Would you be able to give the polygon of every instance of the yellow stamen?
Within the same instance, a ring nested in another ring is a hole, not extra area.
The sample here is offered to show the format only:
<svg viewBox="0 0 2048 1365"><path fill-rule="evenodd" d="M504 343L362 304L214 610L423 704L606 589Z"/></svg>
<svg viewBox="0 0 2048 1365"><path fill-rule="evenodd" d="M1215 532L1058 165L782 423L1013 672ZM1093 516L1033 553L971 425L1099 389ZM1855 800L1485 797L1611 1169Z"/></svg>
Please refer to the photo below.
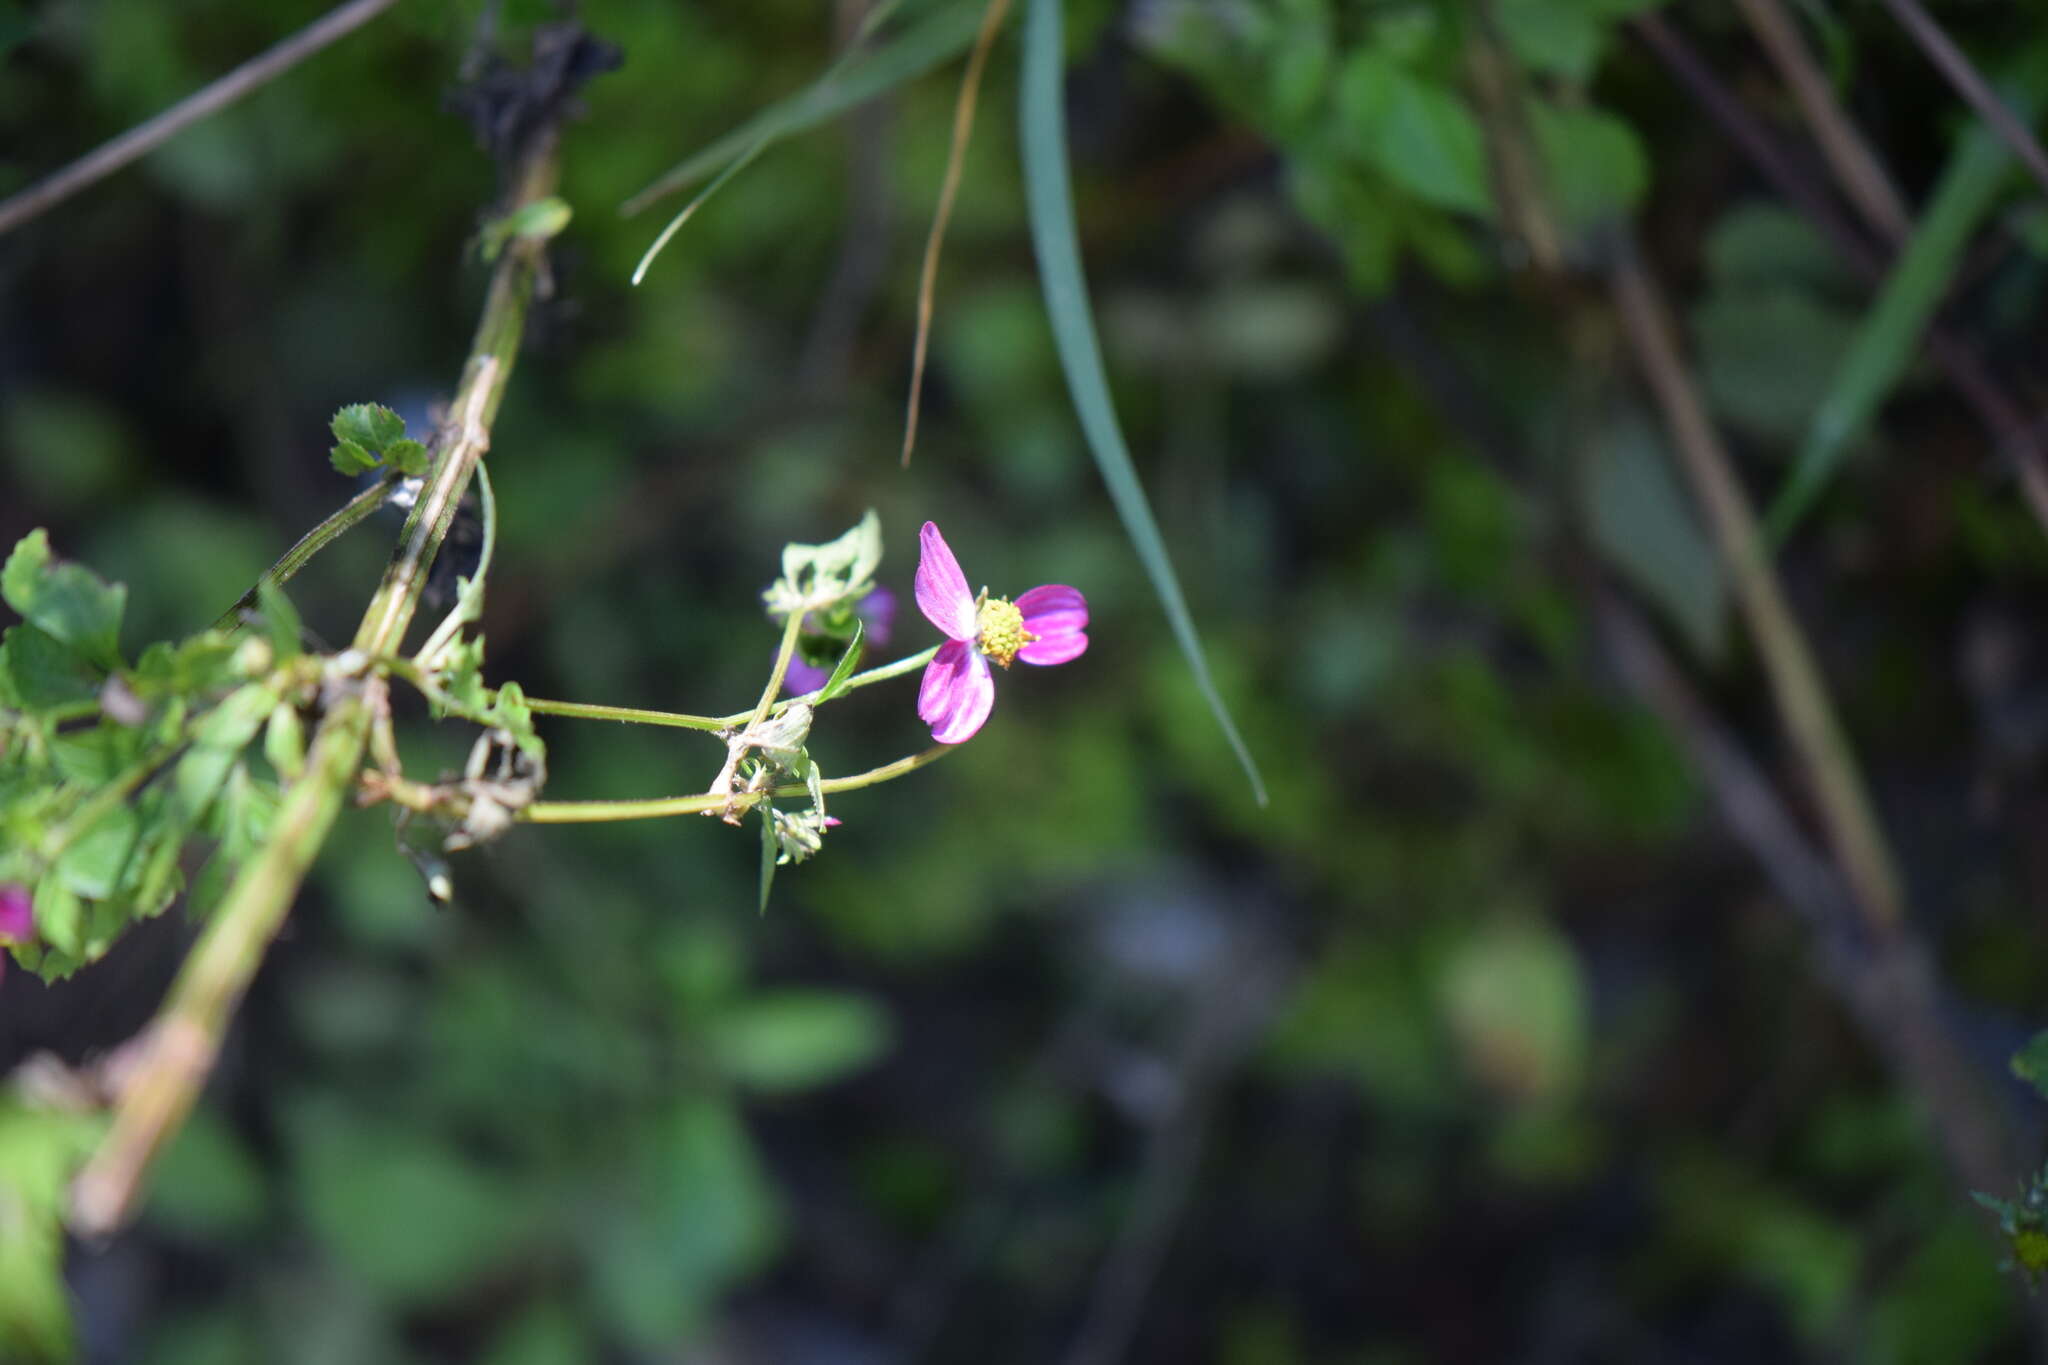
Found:
<svg viewBox="0 0 2048 1365"><path fill-rule="evenodd" d="M987 657L1000 666L1008 668L1018 651L1039 637L1025 629L1021 611L1007 599L993 598L982 601L978 613L978 647Z"/></svg>

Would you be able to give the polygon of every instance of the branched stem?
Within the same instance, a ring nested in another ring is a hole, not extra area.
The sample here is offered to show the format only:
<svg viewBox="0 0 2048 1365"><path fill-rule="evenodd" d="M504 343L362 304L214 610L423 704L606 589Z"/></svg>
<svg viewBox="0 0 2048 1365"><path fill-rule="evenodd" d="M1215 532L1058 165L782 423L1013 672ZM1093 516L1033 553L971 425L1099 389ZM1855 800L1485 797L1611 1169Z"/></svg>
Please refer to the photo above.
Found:
<svg viewBox="0 0 2048 1365"><path fill-rule="evenodd" d="M810 794L804 784L787 784L767 791L724 794L703 794L643 800L543 801L526 806L519 818L534 823L592 823L654 818L745 809L767 797L798 797ZM899 778L955 751L959 746L939 745L859 774L821 781L820 788L824 794L855 790Z"/></svg>
<svg viewBox="0 0 2048 1365"><path fill-rule="evenodd" d="M343 691L330 705L310 745L306 774L287 790L263 849L244 865L188 958L154 1024L135 1076L122 1093L109 1132L72 1187L71 1223L83 1236L104 1236L126 1219L153 1158L187 1115L217 1056L228 1021L269 948L362 765L375 713L362 687ZM544 244L541 239L514 238L497 263L454 404L452 424L438 438L435 466L409 518L396 553L358 628L354 647L371 659L398 654L431 565L489 438L489 431L513 366ZM557 179L557 132L551 124L535 132L520 161L508 212L550 195Z"/></svg>
<svg viewBox="0 0 2048 1365"><path fill-rule="evenodd" d="M534 713L715 732L751 723L757 715L752 711L709 716L528 697L525 702ZM851 676L842 684L841 693L907 674L927 665L937 652L937 645L916 654ZM771 704L767 713L779 713L794 703L818 704L823 690L819 689ZM418 676L393 663L393 671L419 686Z"/></svg>

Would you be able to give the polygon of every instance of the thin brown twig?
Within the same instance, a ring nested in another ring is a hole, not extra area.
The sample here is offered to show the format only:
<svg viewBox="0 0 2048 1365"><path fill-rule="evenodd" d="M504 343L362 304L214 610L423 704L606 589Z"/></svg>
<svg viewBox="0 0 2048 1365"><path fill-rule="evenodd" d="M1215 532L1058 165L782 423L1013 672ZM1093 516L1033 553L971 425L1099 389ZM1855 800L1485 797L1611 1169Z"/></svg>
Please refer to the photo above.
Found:
<svg viewBox="0 0 2048 1365"><path fill-rule="evenodd" d="M1839 184L1870 225L1895 246L1904 243L1911 229L1911 218L1897 187L1839 103L1792 20L1778 0L1736 0L1744 16L1794 96Z"/></svg>
<svg viewBox="0 0 2048 1365"><path fill-rule="evenodd" d="M1814 937L1821 977L1835 989L1863 1030L1926 1108L1929 1121L1952 1165L1966 1187L1989 1191L2008 1189L2019 1168L2010 1135L1944 1019L1924 950L1909 932L1873 942L1856 933L1855 899L1826 860L1809 845L1764 772L1707 708L1640 616L1611 591L1596 586L1593 593L1601 637L1622 679L1689 753L1732 834L1750 852L1787 908L1806 922Z"/></svg>
<svg viewBox="0 0 2048 1365"><path fill-rule="evenodd" d="M1822 234L1863 281L1873 285L1882 279L1885 264L1877 251L1810 182L1676 31L1653 13L1632 20L1632 31L1666 66L1772 187ZM1938 323L1926 333L1927 350L1994 440L2000 458L2014 466L2023 495L2039 524L2048 529L2048 451L2019 403L2007 393L1968 342Z"/></svg>
<svg viewBox="0 0 2048 1365"><path fill-rule="evenodd" d="M1998 97L1968 58L1916 0L1881 0L1945 78L2019 158L2043 189L2048 192L2048 154L2025 123Z"/></svg>
<svg viewBox="0 0 2048 1365"><path fill-rule="evenodd" d="M901 454L901 467L908 468L916 439L933 310L939 256L964 167L967 148L973 128L980 86L993 42L1008 11L1010 0L988 0L956 101L947 166L926 245L920 275L911 385L907 403L905 438Z"/></svg>
<svg viewBox="0 0 2048 1365"><path fill-rule="evenodd" d="M1658 402L1687 478L1704 511L1768 675L1779 715L1811 784L1831 846L1873 931L1882 936L1896 932L1904 920L1903 897L1890 855L1845 736L1841 730L1807 641L1782 592L1753 512L1685 364L1669 309L1631 243L1623 242L1609 280L1616 309L1635 356Z"/></svg>
<svg viewBox="0 0 2048 1365"><path fill-rule="evenodd" d="M398 0L351 0L159 114L121 134L53 174L0 201L0 234L5 234L158 147L183 130L230 105L390 8Z"/></svg>

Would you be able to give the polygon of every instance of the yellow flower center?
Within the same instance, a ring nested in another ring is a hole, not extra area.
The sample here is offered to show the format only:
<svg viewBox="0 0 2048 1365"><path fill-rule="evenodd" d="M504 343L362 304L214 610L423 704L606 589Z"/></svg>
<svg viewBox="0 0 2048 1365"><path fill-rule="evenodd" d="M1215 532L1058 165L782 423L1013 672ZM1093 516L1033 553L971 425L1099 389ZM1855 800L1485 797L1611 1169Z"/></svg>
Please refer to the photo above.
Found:
<svg viewBox="0 0 2048 1365"><path fill-rule="evenodd" d="M978 613L978 644L982 652L998 665L1007 669L1021 648L1039 638L1024 628L1024 620L1020 609L1006 599L994 598L982 601Z"/></svg>

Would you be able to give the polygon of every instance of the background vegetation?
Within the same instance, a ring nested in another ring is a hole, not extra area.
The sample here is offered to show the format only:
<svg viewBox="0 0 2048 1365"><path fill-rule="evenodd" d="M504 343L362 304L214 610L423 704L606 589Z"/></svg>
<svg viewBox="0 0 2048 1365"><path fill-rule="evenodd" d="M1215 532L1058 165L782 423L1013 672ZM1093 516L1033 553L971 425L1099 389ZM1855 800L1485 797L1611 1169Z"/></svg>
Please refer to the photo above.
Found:
<svg viewBox="0 0 2048 1365"><path fill-rule="evenodd" d="M979 585L1081 584L1093 605L1092 650L1073 667L1005 680L991 725L946 764L834 805L847 824L756 913L752 846L705 819L519 832L455 864L456 904L434 907L379 809L345 815L134 1230L67 1260L84 1357L102 1362L1045 1361L1365 1362L2022 1359L2039 1340L1972 1187L2005 1194L2041 1154L2040 1102L2003 1074L2048 996L2045 537L2017 481L2036 431L2048 230L2041 194L1884 4L1593 0L1087 0L1067 6L1068 116L1082 244L1120 412L1219 677L1273 793L1262 810L1208 716L1086 453L1040 296L1017 153L1017 16L995 50L941 268L920 446L898 470L921 246L948 156L957 60L771 150L707 203L635 289L627 279L662 218L614 208L750 113L815 81L859 24L860 6L586 3L577 17L625 52L564 138L562 195L575 207L489 452L502 518L486 624L493 672L538 694L718 713L751 701L776 641L757 604L784 541L827 539L876 506L905 608L919 522L938 520ZM200 629L350 488L326 467L328 414L370 398L421 419L452 387L483 279L471 245L497 185L445 92L555 9L411 2L0 244L0 543L47 525L58 550L129 584L127 645ZM321 12L306 0L53 0L0 11L0 189L59 166ZM96 1056L147 1021L193 930L173 912L55 988L11 970L0 985L0 1059ZM1903 891L1904 935L1889 932L1775 690L1784 642L1755 626L1756 566L1772 564L1858 762ZM1766 558L1732 553L1645 373L1644 289L1674 314L1683 370L1758 505L1803 469L1814 496ZM549 722L551 797L655 795L701 787L720 755L698 735ZM2048 95L2041 20L2027 7L1948 2L1932 12L2020 111ZM395 522L331 549L292 589L310 630L338 644L383 567ZM1778 13L1897 193L1859 189L1756 35ZM837 772L921 746L908 682L858 693L816 751ZM465 743L413 717L408 750L459 765ZM881 31L883 46L956 0L924 0ZM906 609L898 646L931 643Z"/></svg>

